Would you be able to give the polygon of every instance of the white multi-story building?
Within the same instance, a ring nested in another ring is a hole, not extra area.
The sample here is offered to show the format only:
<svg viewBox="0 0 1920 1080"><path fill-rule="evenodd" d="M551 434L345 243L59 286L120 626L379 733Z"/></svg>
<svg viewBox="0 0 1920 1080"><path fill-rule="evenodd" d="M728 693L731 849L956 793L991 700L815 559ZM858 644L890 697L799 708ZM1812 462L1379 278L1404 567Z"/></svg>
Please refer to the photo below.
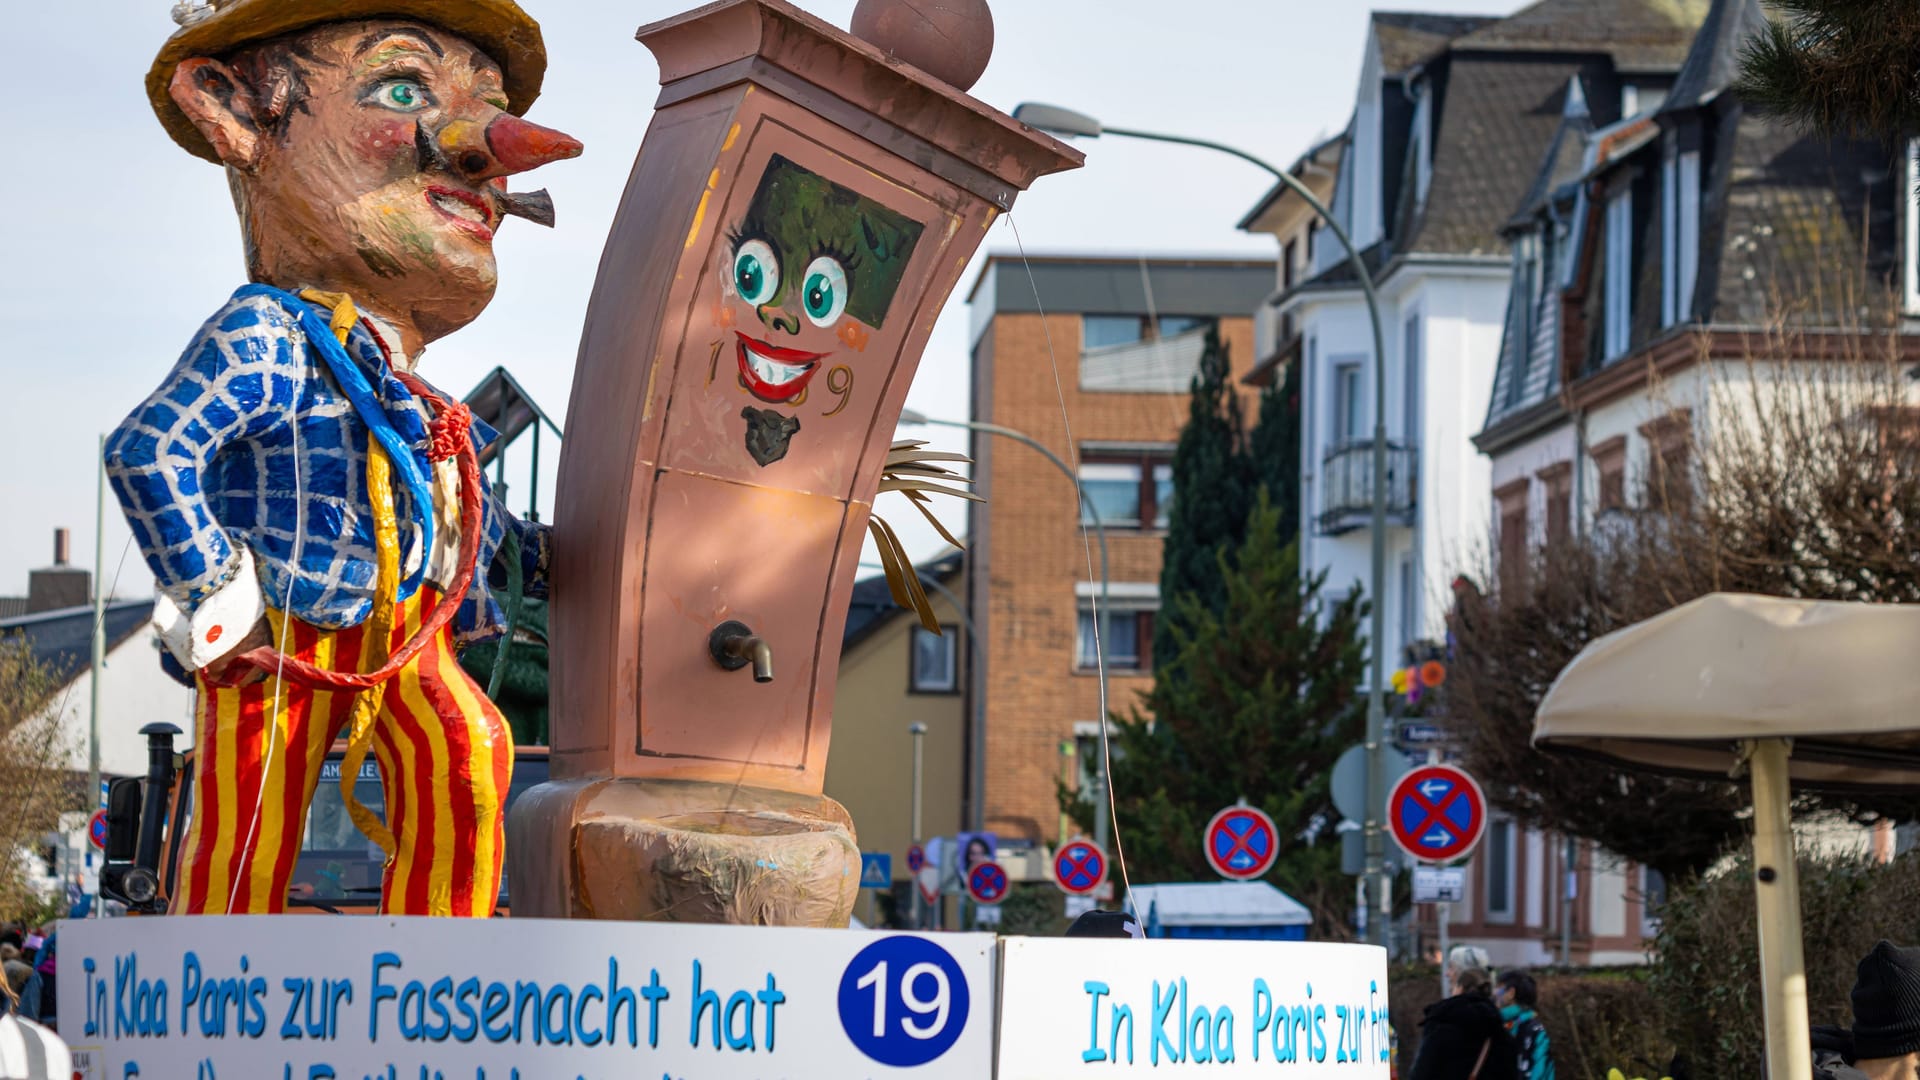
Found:
<svg viewBox="0 0 1920 1080"><path fill-rule="evenodd" d="M1472 447L1491 390L1508 304L1512 259L1500 230L1528 192L1542 151L1559 126L1568 86L1577 75L1589 89L1589 109L1604 123L1661 100L1685 57L1701 4L1658 0L1543 0L1505 19L1377 12L1371 21L1351 123L1340 140L1330 208L1360 251L1377 287L1385 349L1385 425L1389 446L1387 563L1382 596L1390 661L1398 662L1403 646L1442 635L1447 581L1480 553L1490 512L1490 463ZM1342 246L1327 228L1312 230L1310 262L1298 281L1285 281L1261 319L1264 351L1302 365L1302 567L1327 574L1332 592L1364 589L1370 576L1376 362L1368 308ZM1297 220L1299 199L1277 190L1244 225L1257 230Z"/></svg>
<svg viewBox="0 0 1920 1080"><path fill-rule="evenodd" d="M1675 83L1706 8L1706 0L1542 0L1505 19L1376 12L1371 23L1352 120L1342 137L1307 154L1295 174L1329 163L1335 172L1329 204L1377 284L1385 363L1377 366L1367 303L1340 243L1326 227L1312 230L1305 271L1287 278L1261 315L1261 377L1287 363L1299 364L1302 411L1302 567L1327 576L1330 591L1365 589L1370 575L1375 379L1384 370L1389 512L1383 603L1389 661L1397 664L1406 646L1443 638L1452 576L1485 564L1495 467L1474 445L1493 395L1516 270L1509 224L1535 200L1542 159L1562 140L1571 115L1602 128L1657 109ZM1554 960L1563 927L1573 962L1616 963L1639 958L1658 886L1641 868L1497 817L1468 867L1468 900L1453 907L1460 939L1485 945L1502 966ZM1297 197L1276 189L1242 225L1287 242L1308 213Z"/></svg>

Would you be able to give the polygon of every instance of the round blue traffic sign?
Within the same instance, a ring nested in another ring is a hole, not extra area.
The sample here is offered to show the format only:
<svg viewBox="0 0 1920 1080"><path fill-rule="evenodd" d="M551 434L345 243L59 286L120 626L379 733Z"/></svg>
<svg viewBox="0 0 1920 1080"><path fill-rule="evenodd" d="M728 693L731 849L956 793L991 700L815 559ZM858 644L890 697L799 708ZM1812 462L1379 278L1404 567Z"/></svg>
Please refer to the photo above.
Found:
<svg viewBox="0 0 1920 1080"><path fill-rule="evenodd" d="M1269 870L1277 858L1279 845L1276 826L1268 815L1254 807L1239 805L1223 809L1211 820L1204 833L1204 853L1210 866L1227 879L1243 881L1257 879Z"/></svg>
<svg viewBox="0 0 1920 1080"><path fill-rule="evenodd" d="M1055 879L1062 889L1071 895L1090 895L1099 890L1106 880L1108 871L1106 855L1099 847L1085 840L1076 840L1060 847L1054 861Z"/></svg>
<svg viewBox="0 0 1920 1080"><path fill-rule="evenodd" d="M976 864L969 873L967 879L968 893L979 904L997 904L1004 900L1010 888L1010 880L1000 864L990 861Z"/></svg>
<svg viewBox="0 0 1920 1080"><path fill-rule="evenodd" d="M1390 831L1403 850L1416 859L1432 862L1448 862L1466 853L1478 842L1486 826L1486 801L1477 783L1464 771L1447 765L1431 765L1413 769L1394 785L1389 796L1387 814Z"/></svg>
<svg viewBox="0 0 1920 1080"><path fill-rule="evenodd" d="M107 847L109 830L108 815L105 809L96 812L89 821L89 842L96 848L103 850Z"/></svg>
<svg viewBox="0 0 1920 1080"><path fill-rule="evenodd" d="M938 1059L952 1047L966 1027L970 1008L970 996L965 974L953 956L940 946L924 938L902 935L883 938L861 950L845 968L838 990L838 1014L847 1036L862 1053L878 1063L899 1068L920 1067Z"/></svg>
<svg viewBox="0 0 1920 1080"><path fill-rule="evenodd" d="M925 866L927 861L924 847L916 842L908 848L906 855L906 864L911 872L917 873Z"/></svg>

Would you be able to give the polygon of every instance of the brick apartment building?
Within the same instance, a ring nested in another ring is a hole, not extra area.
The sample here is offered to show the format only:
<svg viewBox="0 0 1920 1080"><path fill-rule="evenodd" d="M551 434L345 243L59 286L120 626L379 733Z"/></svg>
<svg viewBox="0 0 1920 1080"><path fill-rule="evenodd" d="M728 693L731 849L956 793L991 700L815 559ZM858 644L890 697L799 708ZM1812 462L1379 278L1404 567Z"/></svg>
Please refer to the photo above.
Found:
<svg viewBox="0 0 1920 1080"><path fill-rule="evenodd" d="M1277 265L1271 260L1110 257L994 257L990 258L972 290L973 420L1024 431L1072 464L1061 401L1063 397L1083 484L1108 528L1112 625L1105 641L1113 708L1125 711L1149 685L1151 621L1156 612L1173 449L1188 412L1188 390L1209 328L1218 325L1236 376L1256 363L1252 313L1272 291ZM1092 642L1092 600L1100 587L1097 543L1090 575L1075 493L1058 469L1030 448L1004 438L975 434L972 446L978 490L988 501L973 508L970 520L969 602L985 654L985 827L1012 845L1057 843L1062 825L1055 783L1072 774L1085 784L1097 739L1099 710Z"/></svg>

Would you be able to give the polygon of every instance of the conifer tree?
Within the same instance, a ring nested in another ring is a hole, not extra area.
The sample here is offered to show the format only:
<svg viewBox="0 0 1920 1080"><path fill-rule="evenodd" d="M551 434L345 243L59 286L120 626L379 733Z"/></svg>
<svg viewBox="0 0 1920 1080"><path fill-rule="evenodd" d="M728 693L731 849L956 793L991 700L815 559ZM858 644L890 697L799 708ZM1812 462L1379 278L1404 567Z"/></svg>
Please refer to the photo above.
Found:
<svg viewBox="0 0 1920 1080"><path fill-rule="evenodd" d="M1299 379L1299 363L1287 364L1282 380L1262 391L1256 424L1250 436L1249 445L1256 484L1265 490L1280 513L1279 534L1283 542L1290 542L1299 535L1302 509L1299 505L1301 445Z"/></svg>
<svg viewBox="0 0 1920 1080"><path fill-rule="evenodd" d="M1223 594L1219 605L1208 608L1193 593L1183 597L1174 647L1157 663L1154 687L1128 717L1115 716L1111 767L1118 834L1133 884L1217 880L1204 857L1202 832L1215 812L1242 799L1272 815L1282 840L1279 860L1266 878L1315 912L1314 937L1340 935L1351 898L1350 880L1341 875L1329 776L1339 754L1360 739L1364 728L1363 654L1357 630L1365 605L1352 597L1323 612L1322 575L1301 576L1296 544L1280 533L1281 510L1263 495L1248 518L1243 542L1215 553L1214 573ZM1063 789L1063 806L1084 824L1092 819L1092 804Z"/></svg>
<svg viewBox="0 0 1920 1080"><path fill-rule="evenodd" d="M1742 59L1738 93L1749 105L1822 135L1875 138L1891 146L1920 132L1920 7L1909 0L1776 0L1771 6L1781 18L1753 40Z"/></svg>
<svg viewBox="0 0 1920 1080"><path fill-rule="evenodd" d="M1254 487L1252 464L1247 455L1245 425L1240 404L1231 382L1230 356L1215 327L1208 331L1203 355L1191 389L1188 423L1183 428L1172 463L1174 495L1164 547L1160 587L1161 609L1154 625L1153 656L1172 655L1190 597L1202 611L1218 611L1225 597L1218 567L1220 554L1236 549L1244 535Z"/></svg>

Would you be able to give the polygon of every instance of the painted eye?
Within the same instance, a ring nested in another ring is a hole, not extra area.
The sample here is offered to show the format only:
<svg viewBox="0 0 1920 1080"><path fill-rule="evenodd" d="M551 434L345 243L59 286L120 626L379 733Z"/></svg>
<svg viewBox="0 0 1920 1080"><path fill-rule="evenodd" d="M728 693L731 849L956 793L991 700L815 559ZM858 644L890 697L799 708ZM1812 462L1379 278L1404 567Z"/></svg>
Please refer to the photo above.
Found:
<svg viewBox="0 0 1920 1080"><path fill-rule="evenodd" d="M759 240L749 240L739 245L734 256L734 285L741 298L750 305L757 307L770 303L778 293L780 282L780 270L777 258L769 244Z"/></svg>
<svg viewBox="0 0 1920 1080"><path fill-rule="evenodd" d="M802 300L807 316L817 327L829 327L838 321L845 312L848 296L848 281L846 271L836 259L822 255L808 266L803 282Z"/></svg>
<svg viewBox="0 0 1920 1080"><path fill-rule="evenodd" d="M428 91L420 83L410 80L393 80L378 86L373 99L381 106L399 112L415 112L430 106L432 99Z"/></svg>

